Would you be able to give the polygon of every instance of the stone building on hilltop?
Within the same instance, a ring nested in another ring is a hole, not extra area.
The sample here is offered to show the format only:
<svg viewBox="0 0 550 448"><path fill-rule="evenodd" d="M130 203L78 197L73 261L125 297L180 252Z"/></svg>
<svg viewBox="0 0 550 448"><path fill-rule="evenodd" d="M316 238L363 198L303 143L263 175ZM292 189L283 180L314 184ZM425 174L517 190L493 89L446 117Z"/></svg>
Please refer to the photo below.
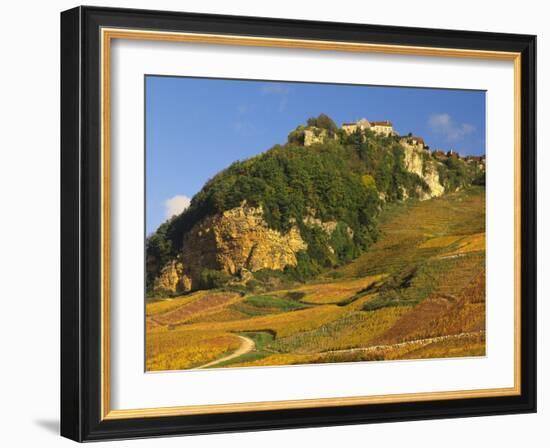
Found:
<svg viewBox="0 0 550 448"><path fill-rule="evenodd" d="M342 129L347 135L351 134L357 130L363 131L368 129L376 134L388 136L393 135L398 135L395 131L391 122L387 120L383 121L376 121L370 122L366 118L362 118L356 122L344 123L342 125Z"/></svg>
<svg viewBox="0 0 550 448"><path fill-rule="evenodd" d="M401 137L400 141L403 143L420 148L421 149L427 149L428 147L425 143L424 139L423 138L418 136L414 136L409 134L408 136Z"/></svg>
<svg viewBox="0 0 550 448"><path fill-rule="evenodd" d="M426 148L427 144L426 146L424 139L421 137L416 136L412 136L411 139L413 145L419 146L423 148Z"/></svg>
<svg viewBox="0 0 550 448"><path fill-rule="evenodd" d="M366 130L371 128L371 123L365 118L363 118L356 122L346 123L342 123L342 130L348 135L353 133L358 129L362 131Z"/></svg>
<svg viewBox="0 0 550 448"><path fill-rule="evenodd" d="M345 134L350 135L357 131L363 132L367 130L381 136L398 136L398 133L394 130L392 122L388 120L378 121L369 121L366 117L354 122L346 122L342 124L341 129ZM309 127L299 129L303 136L303 142L304 146L310 146L317 143L322 143L329 138L338 139L337 134L315 126L307 126ZM423 150L429 149L422 137L409 134L408 136L402 136L400 141L405 144L410 145Z"/></svg>
<svg viewBox="0 0 550 448"><path fill-rule="evenodd" d="M391 136L392 135L396 135L398 134L394 131L393 126L391 122L387 120L383 120L385 121L378 121L370 122L371 126L370 130L379 135Z"/></svg>

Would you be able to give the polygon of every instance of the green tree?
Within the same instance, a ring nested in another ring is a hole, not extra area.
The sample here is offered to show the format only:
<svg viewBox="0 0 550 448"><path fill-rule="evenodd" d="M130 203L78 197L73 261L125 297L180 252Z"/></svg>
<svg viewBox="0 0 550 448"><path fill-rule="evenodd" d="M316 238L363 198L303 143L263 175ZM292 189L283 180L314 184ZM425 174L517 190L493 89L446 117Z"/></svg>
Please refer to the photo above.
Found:
<svg viewBox="0 0 550 448"><path fill-rule="evenodd" d="M338 129L336 123L327 115L322 113L317 117L312 117L307 120L307 126L317 127L323 129L325 129L331 133L336 133Z"/></svg>

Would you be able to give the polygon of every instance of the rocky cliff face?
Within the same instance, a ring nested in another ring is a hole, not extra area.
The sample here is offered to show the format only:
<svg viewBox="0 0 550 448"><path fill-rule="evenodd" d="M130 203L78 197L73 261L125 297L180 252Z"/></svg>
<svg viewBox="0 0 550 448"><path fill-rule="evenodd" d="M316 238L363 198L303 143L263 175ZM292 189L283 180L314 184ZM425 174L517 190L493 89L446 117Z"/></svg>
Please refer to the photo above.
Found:
<svg viewBox="0 0 550 448"><path fill-rule="evenodd" d="M220 271L230 275L240 274L243 270L254 272L262 269L281 270L288 266L295 266L297 262L296 253L307 248L307 244L303 240L297 227L292 227L286 234L269 228L263 218L263 211L261 207L255 208L244 203L239 207L205 219L194 226L184 239L182 248L177 261L170 262L163 268L155 286L156 292L172 293L186 291L197 288L203 269L210 269Z"/></svg>
<svg viewBox="0 0 550 448"><path fill-rule="evenodd" d="M304 146L310 146L316 143L322 143L327 140L337 140L337 136L329 134L327 130L315 127L309 127L304 130Z"/></svg>
<svg viewBox="0 0 550 448"><path fill-rule="evenodd" d="M424 200L440 196L444 193L444 187L441 185L437 168L437 162L428 158L429 152L420 145L410 144L402 140L401 145L404 151L404 161L406 169L410 172L416 174L424 180L430 188L430 192L421 192L420 200Z"/></svg>
<svg viewBox="0 0 550 448"><path fill-rule="evenodd" d="M163 267L159 276L155 279L154 290L157 293L162 294L189 291L192 286L191 280L188 276L184 274L184 270L183 265L180 261L172 260Z"/></svg>
<svg viewBox="0 0 550 448"><path fill-rule="evenodd" d="M424 159L423 154L425 150L419 146L406 143L402 140L401 145L404 151L404 160L406 169L410 172L416 174L421 177L423 177Z"/></svg>
<svg viewBox="0 0 550 448"><path fill-rule="evenodd" d="M437 162L429 161L431 162L426 163L424 168L423 177L424 181L426 182L430 189L430 193L426 193L421 196L421 200L429 199L433 197L437 197L442 195L445 191L444 186L440 182L439 174L437 168Z"/></svg>

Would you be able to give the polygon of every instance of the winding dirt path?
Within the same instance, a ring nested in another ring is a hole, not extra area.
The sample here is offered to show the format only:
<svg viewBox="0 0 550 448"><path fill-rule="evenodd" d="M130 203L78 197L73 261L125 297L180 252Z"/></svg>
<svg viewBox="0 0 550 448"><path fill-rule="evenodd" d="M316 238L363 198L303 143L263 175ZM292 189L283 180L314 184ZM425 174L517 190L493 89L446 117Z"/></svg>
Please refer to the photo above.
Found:
<svg viewBox="0 0 550 448"><path fill-rule="evenodd" d="M250 352L255 349L255 342L251 339L247 337L239 335L238 337L242 340L242 344L236 351L231 354L224 357L194 368L195 369L202 369L214 366L221 363L238 357L242 355Z"/></svg>

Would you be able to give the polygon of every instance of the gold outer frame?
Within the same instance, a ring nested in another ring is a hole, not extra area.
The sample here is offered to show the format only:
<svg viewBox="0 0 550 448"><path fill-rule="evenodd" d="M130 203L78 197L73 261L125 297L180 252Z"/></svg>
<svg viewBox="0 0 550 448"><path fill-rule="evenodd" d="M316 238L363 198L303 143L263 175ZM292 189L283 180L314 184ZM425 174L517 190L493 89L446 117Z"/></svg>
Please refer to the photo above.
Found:
<svg viewBox="0 0 550 448"><path fill-rule="evenodd" d="M511 396L521 395L521 261L521 53L445 48L291 39L170 32L147 31L134 29L101 28L101 36L101 191L101 338L100 342L101 358L101 407L101 420L178 416L217 413L292 409L406 402ZM110 140L110 81L111 43L113 39L144 40L209 44L302 49L423 56L514 61L514 67L514 387L504 388L414 393L328 398L237 403L212 405L197 405L126 409L110 409L110 368L110 154L111 149Z"/></svg>

